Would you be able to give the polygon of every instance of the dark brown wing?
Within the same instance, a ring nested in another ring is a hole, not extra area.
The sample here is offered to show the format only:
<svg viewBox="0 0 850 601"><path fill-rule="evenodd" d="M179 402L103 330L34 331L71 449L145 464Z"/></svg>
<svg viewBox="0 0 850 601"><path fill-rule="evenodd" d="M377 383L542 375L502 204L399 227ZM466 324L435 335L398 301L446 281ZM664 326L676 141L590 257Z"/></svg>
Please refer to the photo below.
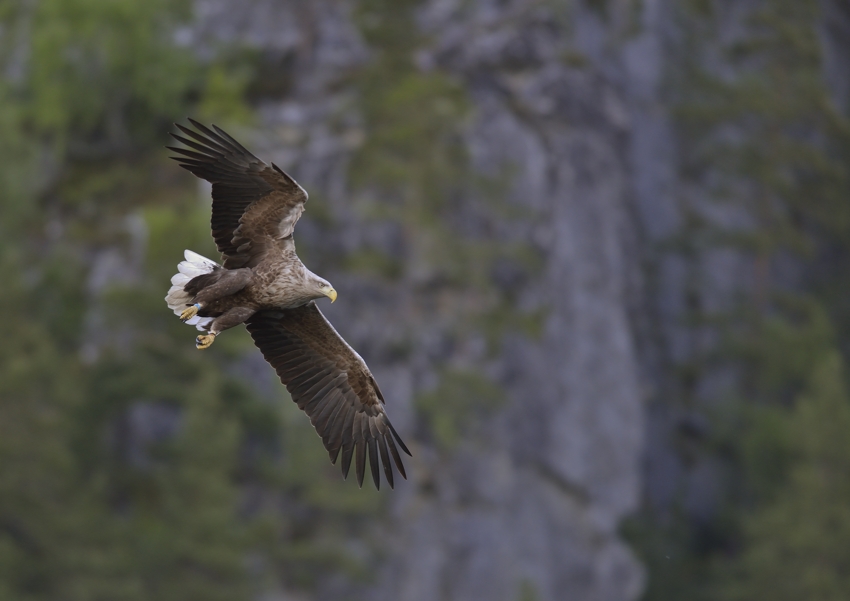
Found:
<svg viewBox="0 0 850 601"><path fill-rule="evenodd" d="M333 464L342 452L341 466L343 477L347 477L353 456L358 483L362 487L367 453L374 483L380 489L379 456L389 485L394 486L391 456L400 474L406 479L404 467L396 446L396 442L406 454L411 454L390 423L383 406L383 397L371 373L363 360L342 338L322 314L313 301L294 309L258 312L247 321L247 328L264 357L274 368L299 408L306 413L320 436Z"/></svg>
<svg viewBox="0 0 850 601"><path fill-rule="evenodd" d="M180 125L176 125L187 137L170 134L189 148L167 147L183 156L171 157L195 175L212 183L212 208L211 227L213 236L226 268L252 267L261 261L264 253L290 236L303 211L308 195L290 176L273 164L269 167L221 129L213 125L213 131L190 118L197 132Z"/></svg>

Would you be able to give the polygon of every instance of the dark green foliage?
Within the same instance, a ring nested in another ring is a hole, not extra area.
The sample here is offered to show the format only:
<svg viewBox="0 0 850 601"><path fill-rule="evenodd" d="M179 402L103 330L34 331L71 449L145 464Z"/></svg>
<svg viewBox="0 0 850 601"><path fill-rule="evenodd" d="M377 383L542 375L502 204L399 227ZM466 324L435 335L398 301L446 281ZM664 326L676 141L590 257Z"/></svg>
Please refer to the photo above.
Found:
<svg viewBox="0 0 850 601"><path fill-rule="evenodd" d="M732 565L732 580L724 589L729 599L743 600L774 599L779 601L805 599L829 601L846 599L850 588L850 447L850 397L847 393L843 363L836 353L823 358L813 371L808 389L792 410L773 419L784 422L785 454L790 455L784 484L776 487L770 501L759 506L745 521L744 548L739 562Z"/></svg>
<svg viewBox="0 0 850 601"><path fill-rule="evenodd" d="M844 484L847 458L847 402L838 352L848 353L850 315L846 293L850 248L850 120L834 106L824 83L817 1L778 0L753 4L743 22L747 30L723 48L723 78L705 70L704 49L717 46L722 32L714 29L727 14L722 3L691 2L679 13L689 49L682 70L671 78L671 90L681 99L677 122L684 140L683 172L696 188L710 191L715 202L744 209L754 226L730 231L695 209L679 241L668 248L690 262L695 291L690 297L689 321L695 330L719 334L722 342L710 355L696 355L681 371L680 389L685 406L700 406L693 384L717 367L734 367L742 377L714 399L712 435L696 445L696 453L722 464L726 480L718 512L706 522L691 519L679 511L662 519L648 514L626 528L651 569L647 600L702 599L840 599L850 595L846 576L850 535L845 524L850 492ZM701 306L697 290L700 253L727 248L752 261L752 290L729 309L709 315ZM789 263L799 269L800 279L789 287L779 274Z"/></svg>
<svg viewBox="0 0 850 601"><path fill-rule="evenodd" d="M96 139L103 144L124 145L138 139L151 140L151 121L168 116L183 100L198 73L190 54L170 44L175 19L188 16L189 3L158 0L147 2L71 0L46 0L36 3L31 19L31 57L27 66L29 78L24 93L32 122L39 130L66 142L86 145Z"/></svg>
<svg viewBox="0 0 850 601"><path fill-rule="evenodd" d="M192 347L191 334L167 320L161 297L183 247L174 231L186 239L196 227L199 250L208 251L206 211L195 209L192 188L165 189L160 147L172 116L187 113L190 97L204 88L205 72L189 53L171 45L175 23L187 15L188 3L99 0L43 1L3 12L4 31L16 31L4 67L22 74L1 84L0 228L6 243L0 251L0 319L4 334L0 360L0 595L17 599L201 600L250 598L256 592L243 563L254 542L251 522L238 519L238 451L259 420L260 401L222 367L226 346L200 360ZM155 407L172 434L163 440L126 440L132 410ZM124 265L117 277L93 284L91 266L107 252ZM142 198L168 198L168 205L143 211ZM145 245L144 233L156 244Z"/></svg>
<svg viewBox="0 0 850 601"><path fill-rule="evenodd" d="M366 127L365 143L355 154L351 170L354 186L381 193L380 213L374 217L399 220L410 226L414 224L428 234L440 235L448 241L451 237L441 220L446 203L460 192L469 173L467 157L460 138L460 126L469 106L461 86L438 71L424 73L412 63L414 50L421 41L415 33L412 11L417 2L394 2L383 0L370 0L362 3L359 19L365 37L380 53L363 71L357 79L361 107Z"/></svg>
<svg viewBox="0 0 850 601"><path fill-rule="evenodd" d="M648 511L644 511L621 522L621 532L625 539L632 543L648 573L648 583L642 599L672 601L682 599L697 601L714 601L710 559L706 558L702 539L704 534L699 528L687 522L685 516L674 515L663 523Z"/></svg>
<svg viewBox="0 0 850 601"><path fill-rule="evenodd" d="M782 395L798 389L809 379L812 371L827 350L833 348L836 342L835 328L823 303L813 296L800 296L779 293L774 298L775 312L769 315L745 314L743 318L751 320L751 329L742 335L732 336L728 353L750 364L752 377L750 382L755 390L773 400L780 400Z"/></svg>
<svg viewBox="0 0 850 601"><path fill-rule="evenodd" d="M541 268L541 258L526 244L511 244L491 234L499 220L520 222L528 217L520 208L506 204L503 191L508 188L511 168L506 165L504 178L485 178L472 171L463 137L470 115L470 104L463 86L438 69L424 70L413 64L417 49L428 44L416 31L413 11L419 1L369 0L359 3L358 20L366 40L374 46L375 58L358 74L359 106L364 122L364 142L353 155L350 172L362 214L377 221L391 221L399 226L405 242L401 255L368 248L349 258L349 268L388 279L399 279L405 272L428 284L424 302L453 302L451 329L460 337L474 333L484 334L494 349L507 331L519 331L536 335L542 311L526 315L518 311L509 293L496 289L491 274L498 262L508 262L527 275ZM465 209L475 214L459 217L458 202L463 197ZM471 220L477 224L474 233L464 229Z"/></svg>

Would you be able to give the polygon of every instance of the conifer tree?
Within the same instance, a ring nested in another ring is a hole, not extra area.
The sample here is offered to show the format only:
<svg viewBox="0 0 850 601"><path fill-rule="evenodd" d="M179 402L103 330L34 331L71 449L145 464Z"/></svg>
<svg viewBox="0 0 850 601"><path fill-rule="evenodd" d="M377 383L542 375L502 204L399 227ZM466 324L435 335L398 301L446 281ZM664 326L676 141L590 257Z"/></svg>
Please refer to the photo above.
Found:
<svg viewBox="0 0 850 601"><path fill-rule="evenodd" d="M735 578L728 588L728 598L743 601L769 599L773 601L843 601L850 595L850 453L850 404L842 361L837 353L832 353L821 362L812 375L808 391L802 395L793 411L786 416L792 460L787 481L773 496L773 501L755 511L745 522L745 549L735 571Z"/></svg>

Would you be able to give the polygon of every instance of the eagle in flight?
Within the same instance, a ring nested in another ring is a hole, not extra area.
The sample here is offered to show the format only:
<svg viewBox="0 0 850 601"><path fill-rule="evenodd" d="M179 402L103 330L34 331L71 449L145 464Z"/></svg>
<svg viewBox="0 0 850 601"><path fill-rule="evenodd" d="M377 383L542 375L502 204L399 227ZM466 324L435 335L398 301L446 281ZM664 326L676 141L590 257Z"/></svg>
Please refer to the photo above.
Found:
<svg viewBox="0 0 850 601"><path fill-rule="evenodd" d="M411 455L387 417L382 393L364 360L342 338L319 310L314 300L327 297L334 301L338 295L330 283L305 267L296 254L293 231L309 196L297 182L274 164L266 165L216 125L210 129L190 119L197 131L176 124L184 135L170 134L186 147L167 147L181 156L171 157L187 170L212 184L211 232L222 258L221 265L187 249L165 300L181 320L203 332L196 338L196 348L206 350L223 330L245 323L254 342L300 408L307 414L335 465L341 453L341 472L346 479L353 457L358 483L362 488L367 454L375 487L380 488L379 457L388 484L393 487L393 462L403 478L407 478L398 448Z"/></svg>

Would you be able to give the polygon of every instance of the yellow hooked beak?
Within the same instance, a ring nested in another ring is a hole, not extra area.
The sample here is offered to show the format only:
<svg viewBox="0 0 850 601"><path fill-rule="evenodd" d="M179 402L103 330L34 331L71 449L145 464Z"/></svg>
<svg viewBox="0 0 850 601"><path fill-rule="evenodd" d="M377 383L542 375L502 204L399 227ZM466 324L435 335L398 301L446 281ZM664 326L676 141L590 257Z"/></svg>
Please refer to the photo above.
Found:
<svg viewBox="0 0 850 601"><path fill-rule="evenodd" d="M337 292L332 288L331 288L324 294L330 299L332 303L336 300L337 296Z"/></svg>

